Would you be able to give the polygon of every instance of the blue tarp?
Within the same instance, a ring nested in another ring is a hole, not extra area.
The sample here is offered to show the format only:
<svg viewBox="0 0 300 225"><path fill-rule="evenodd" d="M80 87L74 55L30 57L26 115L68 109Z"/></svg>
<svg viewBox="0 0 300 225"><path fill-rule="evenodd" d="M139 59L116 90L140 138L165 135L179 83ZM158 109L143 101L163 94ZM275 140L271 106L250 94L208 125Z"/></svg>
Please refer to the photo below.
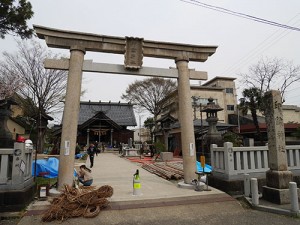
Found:
<svg viewBox="0 0 300 225"><path fill-rule="evenodd" d="M199 172L203 172L203 169L200 162L198 160L196 164L197 166L197 171ZM206 164L205 165L204 172L208 172L208 173L212 171L212 167L210 165Z"/></svg>
<svg viewBox="0 0 300 225"><path fill-rule="evenodd" d="M38 177L40 173L44 173L44 172L48 173L47 175L43 175L44 178L54 178L58 177L59 161L58 159L54 157L51 157L47 159L38 159L37 162L36 170L36 174ZM34 176L34 171L35 161L33 161L32 164L32 176ZM74 176L76 176L76 171L74 168Z"/></svg>
<svg viewBox="0 0 300 225"><path fill-rule="evenodd" d="M54 157L51 157L47 159L38 159L37 162L36 170L36 174L38 177L40 173L48 172L49 174L43 176L43 177L48 178L54 178L58 177L58 173L59 161L58 159ZM32 174L34 177L34 172L35 162L34 160L32 163Z"/></svg>
<svg viewBox="0 0 300 225"><path fill-rule="evenodd" d="M85 153L80 153L75 155L75 159L80 159L85 155L87 154Z"/></svg>

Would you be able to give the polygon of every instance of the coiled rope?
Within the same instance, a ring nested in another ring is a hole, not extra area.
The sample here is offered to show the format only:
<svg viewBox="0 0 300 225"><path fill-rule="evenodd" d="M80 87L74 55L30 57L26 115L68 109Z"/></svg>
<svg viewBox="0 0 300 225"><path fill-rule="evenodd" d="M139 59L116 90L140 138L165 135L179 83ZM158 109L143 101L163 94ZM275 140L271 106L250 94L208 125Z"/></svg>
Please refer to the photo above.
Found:
<svg viewBox="0 0 300 225"><path fill-rule="evenodd" d="M105 208L110 203L106 198L113 196L113 188L108 185L101 186L100 188L96 189L96 187L91 186L87 187L83 186L77 189L72 187L68 185L64 185L64 189L59 197L53 199L50 207L48 211L43 215L42 220L44 222L49 222L55 220L60 220L62 221L72 217L80 217L91 218L96 216L100 213L101 209Z"/></svg>

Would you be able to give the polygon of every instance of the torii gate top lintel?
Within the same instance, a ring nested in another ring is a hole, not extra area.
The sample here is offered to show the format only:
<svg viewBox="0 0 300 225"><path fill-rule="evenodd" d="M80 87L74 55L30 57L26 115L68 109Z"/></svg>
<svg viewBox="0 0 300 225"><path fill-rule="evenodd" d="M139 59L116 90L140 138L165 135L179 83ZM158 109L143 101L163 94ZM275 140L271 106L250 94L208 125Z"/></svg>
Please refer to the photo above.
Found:
<svg viewBox="0 0 300 225"><path fill-rule="evenodd" d="M118 54L125 54L127 37L108 36L74 31L69 31L57 29L37 25L33 25L36 33L40 39L45 39L46 43L49 47L68 49L70 49L75 46L78 46L82 48L86 51L102 52ZM170 59L187 59L188 61L205 62L208 58L210 56L215 53L217 46L207 46L186 44L154 41L146 40L138 38L132 38L135 39L139 39L142 43L142 52L143 56Z"/></svg>

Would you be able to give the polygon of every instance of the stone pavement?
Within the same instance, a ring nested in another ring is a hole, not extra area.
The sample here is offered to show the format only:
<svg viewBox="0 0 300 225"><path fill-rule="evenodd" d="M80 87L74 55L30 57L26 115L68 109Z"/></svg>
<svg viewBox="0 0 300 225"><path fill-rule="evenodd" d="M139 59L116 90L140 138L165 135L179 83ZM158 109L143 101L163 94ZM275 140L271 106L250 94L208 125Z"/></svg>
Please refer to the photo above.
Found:
<svg viewBox="0 0 300 225"><path fill-rule="evenodd" d="M64 223L77 224L163 224L265 224L299 224L300 220L295 218L282 216L253 210L248 207L243 207L240 202L225 193L211 187L211 191L207 191L197 192L192 189L188 189L178 188L176 183L165 180L143 169L138 165L118 156L118 153L101 153L96 157L92 172L94 179L94 186L111 185L114 189L114 193L110 200L110 206L104 210L95 218L75 218L69 219ZM26 215L20 220L19 225L45 224L41 220L42 211L49 207L46 201L37 201L29 207ZM142 195L136 196L133 195L133 175L137 168L140 171ZM61 221L53 221L48 224L61 224ZM88 160L85 165L89 166Z"/></svg>
<svg viewBox="0 0 300 225"><path fill-rule="evenodd" d="M157 176L143 169L137 164L129 161L115 153L101 153L95 159L94 167L92 168L92 172L94 179L94 186L111 185L114 189L114 193L111 199L111 203L130 202L142 201L146 203L155 199L165 199L182 197L186 198L191 197L204 196L211 195L231 199L230 197L217 189L211 188L213 191L205 192L197 192L192 189L185 189L179 188L173 183ZM138 196L133 196L133 174L139 169L141 181L141 191L142 195ZM89 160L87 160L86 165L89 166Z"/></svg>

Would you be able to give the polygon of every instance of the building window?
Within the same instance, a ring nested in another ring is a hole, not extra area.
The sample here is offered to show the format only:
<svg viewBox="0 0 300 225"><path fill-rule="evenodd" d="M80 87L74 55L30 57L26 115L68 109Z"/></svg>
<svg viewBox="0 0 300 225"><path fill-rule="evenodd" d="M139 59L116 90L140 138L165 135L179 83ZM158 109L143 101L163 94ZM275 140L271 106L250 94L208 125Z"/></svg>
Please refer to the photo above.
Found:
<svg viewBox="0 0 300 225"><path fill-rule="evenodd" d="M230 111L234 111L234 105L227 105L227 110Z"/></svg>
<svg viewBox="0 0 300 225"><path fill-rule="evenodd" d="M233 88L226 88L226 93L231 94L233 94Z"/></svg>

